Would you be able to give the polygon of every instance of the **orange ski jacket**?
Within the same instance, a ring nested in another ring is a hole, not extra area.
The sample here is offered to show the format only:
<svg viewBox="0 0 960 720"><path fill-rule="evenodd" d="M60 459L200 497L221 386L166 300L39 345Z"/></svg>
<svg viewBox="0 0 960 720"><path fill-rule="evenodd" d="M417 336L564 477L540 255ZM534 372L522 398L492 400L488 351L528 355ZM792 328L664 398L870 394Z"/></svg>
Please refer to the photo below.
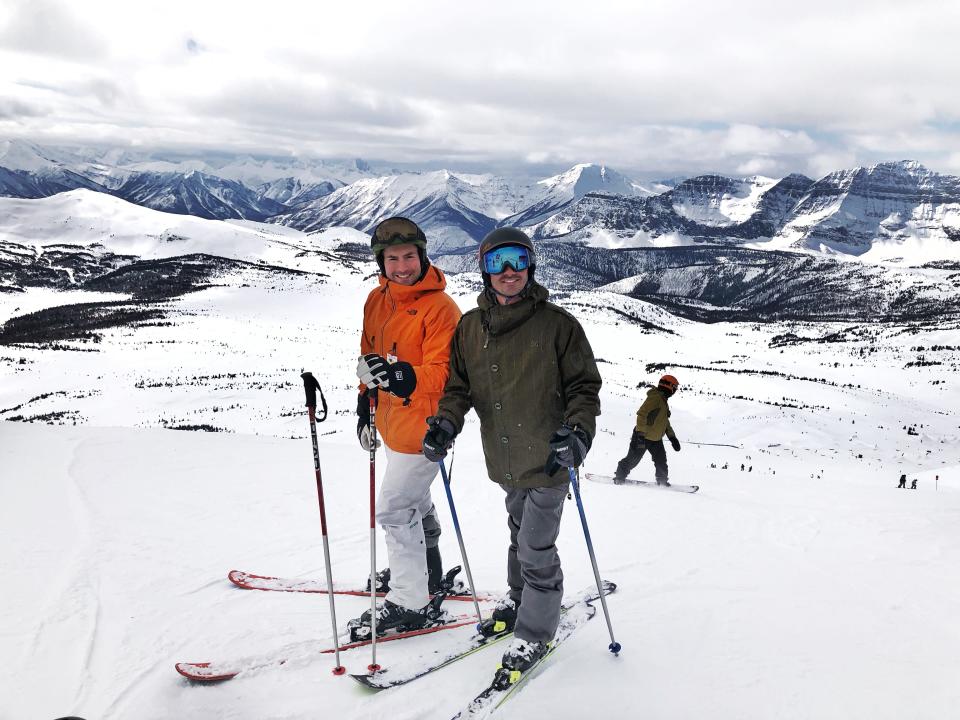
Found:
<svg viewBox="0 0 960 720"><path fill-rule="evenodd" d="M450 341L462 314L452 298L445 292L446 280L441 270L431 265L421 280L411 286L400 285L389 281L382 274L379 279L379 287L370 292L364 306L363 329L360 346L361 354L377 353L391 362L404 361L412 364L417 380L416 388L407 401L385 391L379 393L376 420L377 432L390 449L404 453L420 453L423 438L427 430L426 418L436 413L438 402L449 374Z"/></svg>

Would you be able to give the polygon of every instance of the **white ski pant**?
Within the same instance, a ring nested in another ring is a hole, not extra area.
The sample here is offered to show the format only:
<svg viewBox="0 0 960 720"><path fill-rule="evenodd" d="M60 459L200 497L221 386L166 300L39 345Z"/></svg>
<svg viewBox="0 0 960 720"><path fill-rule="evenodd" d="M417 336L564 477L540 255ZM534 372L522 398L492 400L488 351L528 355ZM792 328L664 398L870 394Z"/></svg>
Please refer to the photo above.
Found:
<svg viewBox="0 0 960 720"><path fill-rule="evenodd" d="M376 506L376 520L384 528L390 572L388 600L407 609L420 609L428 602L428 574L425 548L438 546L440 529L429 487L439 471L438 464L428 461L422 454L398 453L385 446L387 464Z"/></svg>

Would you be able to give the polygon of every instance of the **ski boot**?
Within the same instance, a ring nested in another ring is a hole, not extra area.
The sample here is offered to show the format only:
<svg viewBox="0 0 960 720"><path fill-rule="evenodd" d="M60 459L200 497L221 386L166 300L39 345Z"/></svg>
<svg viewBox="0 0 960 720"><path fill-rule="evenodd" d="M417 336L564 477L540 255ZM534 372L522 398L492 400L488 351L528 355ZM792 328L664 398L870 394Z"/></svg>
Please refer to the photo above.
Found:
<svg viewBox="0 0 960 720"><path fill-rule="evenodd" d="M428 574L428 591L431 596L440 590L441 582L443 581L442 558L438 547L428 547L426 550L426 562Z"/></svg>
<svg viewBox="0 0 960 720"><path fill-rule="evenodd" d="M671 485L667 479L657 479L656 482L657 485L663 487L670 487Z"/></svg>
<svg viewBox="0 0 960 720"><path fill-rule="evenodd" d="M472 592L463 581L456 579L456 575L461 571L461 566L458 565L450 569L439 581L435 586L430 586L429 591L432 596L442 593L444 597L450 595L468 595Z"/></svg>
<svg viewBox="0 0 960 720"><path fill-rule="evenodd" d="M378 638L392 630L401 633L442 625L450 621L450 615L440 607L447 594L443 593L437 593L429 603L420 609L408 609L387 600L377 608L376 627ZM371 636L371 613L369 609L358 618L348 622L351 643L369 640Z"/></svg>
<svg viewBox="0 0 960 720"><path fill-rule="evenodd" d="M492 613L490 618L482 621L478 624L477 629L480 634L486 637L490 637L508 632L512 632L516 623L518 611L518 607L514 601L508 597L498 602Z"/></svg>
<svg viewBox="0 0 960 720"><path fill-rule="evenodd" d="M615 473L612 478L615 485L620 485L625 484L626 479L626 475L620 475Z"/></svg>
<svg viewBox="0 0 960 720"><path fill-rule="evenodd" d="M376 581L377 585L376 590L377 593L384 594L389 591L390 568L385 568L385 569L376 573ZM371 588L370 580L368 576L365 587L366 592L370 592Z"/></svg>
<svg viewBox="0 0 960 720"><path fill-rule="evenodd" d="M527 671L535 665L548 653L550 648L549 644L541 641L528 641L514 637L503 656L492 684L498 689L504 689L517 682L523 673Z"/></svg>

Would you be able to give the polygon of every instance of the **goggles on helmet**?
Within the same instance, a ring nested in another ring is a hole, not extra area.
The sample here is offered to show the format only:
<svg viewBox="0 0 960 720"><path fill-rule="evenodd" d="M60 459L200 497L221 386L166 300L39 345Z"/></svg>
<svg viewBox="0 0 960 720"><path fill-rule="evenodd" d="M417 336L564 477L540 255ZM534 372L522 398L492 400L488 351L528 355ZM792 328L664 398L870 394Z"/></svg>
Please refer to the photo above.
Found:
<svg viewBox="0 0 960 720"><path fill-rule="evenodd" d="M405 218L395 217L383 221L377 225L373 234L372 249L374 253L378 253L391 245L412 243L420 247L425 247L423 233L415 223Z"/></svg>
<svg viewBox="0 0 960 720"><path fill-rule="evenodd" d="M521 246L501 246L486 252L483 256L483 271L489 274L501 274L509 265L516 273L530 268L529 250Z"/></svg>

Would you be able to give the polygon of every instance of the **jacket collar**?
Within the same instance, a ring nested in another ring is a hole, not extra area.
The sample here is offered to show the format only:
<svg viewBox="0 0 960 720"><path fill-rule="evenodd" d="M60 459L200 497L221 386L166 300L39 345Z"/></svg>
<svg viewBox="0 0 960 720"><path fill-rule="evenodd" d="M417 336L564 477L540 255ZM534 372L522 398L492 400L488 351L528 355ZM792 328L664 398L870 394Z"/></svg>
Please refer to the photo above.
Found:
<svg viewBox="0 0 960 720"><path fill-rule="evenodd" d="M549 297L548 290L532 280L524 293L523 298L516 303L500 306L492 292L486 291L478 296L477 302L481 310L483 327L492 335L496 336L507 332L521 325L534 315L537 310Z"/></svg>

